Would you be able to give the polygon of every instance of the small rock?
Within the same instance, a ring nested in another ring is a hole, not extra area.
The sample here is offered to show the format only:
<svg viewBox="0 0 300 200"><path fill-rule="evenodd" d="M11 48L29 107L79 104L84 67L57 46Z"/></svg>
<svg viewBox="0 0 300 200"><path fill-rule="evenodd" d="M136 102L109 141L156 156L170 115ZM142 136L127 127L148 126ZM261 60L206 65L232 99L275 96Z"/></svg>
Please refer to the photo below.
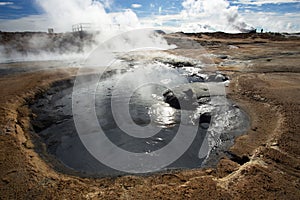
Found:
<svg viewBox="0 0 300 200"><path fill-rule="evenodd" d="M251 129L254 131L258 131L256 130L259 128L255 127Z"/></svg>
<svg viewBox="0 0 300 200"><path fill-rule="evenodd" d="M229 57L226 55L222 55L218 56L220 59L227 59Z"/></svg>
<svg viewBox="0 0 300 200"><path fill-rule="evenodd" d="M181 91L180 96L181 97L177 97L172 91L168 91L162 95L165 97L165 102L169 104L172 107L178 109L184 109L188 110L193 109L199 104L195 104L196 102L196 97L192 89L189 89Z"/></svg>
<svg viewBox="0 0 300 200"><path fill-rule="evenodd" d="M270 145L273 146L278 146L278 143L276 142L274 142Z"/></svg>
<svg viewBox="0 0 300 200"><path fill-rule="evenodd" d="M188 110L192 110L196 108L199 105L197 101L198 100L202 98L206 98L211 96L206 83L201 83L198 82L194 83L184 84L176 87L171 90L167 90L167 91L163 93L164 99L164 101L170 105L172 107L178 109Z"/></svg>
<svg viewBox="0 0 300 200"><path fill-rule="evenodd" d="M207 80L209 82L224 82L228 80L230 79L226 76L222 74L216 74L216 75L214 74L212 75L210 75Z"/></svg>
<svg viewBox="0 0 300 200"><path fill-rule="evenodd" d="M211 99L208 97L202 97L204 98L197 99L198 104L204 104L208 103Z"/></svg>
<svg viewBox="0 0 300 200"><path fill-rule="evenodd" d="M170 106L174 108L179 109L181 108L178 98L176 97L172 91L168 90L163 94L163 95L165 99L165 102L169 104Z"/></svg>
<svg viewBox="0 0 300 200"><path fill-rule="evenodd" d="M264 101L266 100L266 98L262 98L259 100Z"/></svg>
<svg viewBox="0 0 300 200"><path fill-rule="evenodd" d="M208 123L209 124L211 120L211 113L207 113L209 112L205 113L204 113L200 115L200 123Z"/></svg>
<svg viewBox="0 0 300 200"><path fill-rule="evenodd" d="M235 104L232 106L235 108L239 108L239 106Z"/></svg>

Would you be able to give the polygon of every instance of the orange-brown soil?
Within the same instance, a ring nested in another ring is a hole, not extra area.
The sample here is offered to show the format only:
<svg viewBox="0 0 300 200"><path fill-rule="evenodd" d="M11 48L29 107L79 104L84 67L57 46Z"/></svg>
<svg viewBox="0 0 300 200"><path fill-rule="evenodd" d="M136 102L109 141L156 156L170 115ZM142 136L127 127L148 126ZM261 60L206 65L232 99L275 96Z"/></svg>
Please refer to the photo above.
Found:
<svg viewBox="0 0 300 200"><path fill-rule="evenodd" d="M28 103L38 95L47 90L54 82L75 76L76 70L63 71L59 70L44 71L2 76L0 80L1 91L0 106L0 199L184 199L188 198L193 199L300 199L300 193L300 65L300 40L277 40L263 37L255 38L238 38L227 36L227 38L202 34L204 35L184 36L206 43L205 50L210 53L228 55L230 60L242 60L242 62L225 65L220 57L214 60L218 65L218 69L231 78L231 83L228 89L228 97L232 99L247 112L251 119L251 127L249 131L236 139L235 143L229 150L236 156L231 159L223 157L216 168L187 170L171 173L163 173L146 176L128 176L113 178L84 178L65 174L54 169L51 156L46 155L44 146L35 142L39 138L31 131L29 118L33 117L28 107ZM171 53L197 58L200 53L198 49L181 48L173 50ZM169 37L184 37L173 35Z"/></svg>

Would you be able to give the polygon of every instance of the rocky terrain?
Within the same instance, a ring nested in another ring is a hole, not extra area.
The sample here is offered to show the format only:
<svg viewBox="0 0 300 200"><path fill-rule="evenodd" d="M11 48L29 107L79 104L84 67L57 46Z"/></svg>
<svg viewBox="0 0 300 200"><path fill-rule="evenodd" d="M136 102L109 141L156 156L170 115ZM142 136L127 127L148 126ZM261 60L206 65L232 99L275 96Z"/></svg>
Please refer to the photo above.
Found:
<svg viewBox="0 0 300 200"><path fill-rule="evenodd" d="M205 33L193 34L176 33L163 36L171 42L185 39L186 43L173 50L167 50L173 54L203 60L203 50L200 46L204 47L207 53L214 55L213 61L217 64L217 69L230 78L230 84L227 90L227 96L232 100L249 115L251 122L250 129L244 134L236 139L234 144L229 150L231 157L222 157L216 168L207 168L158 173L146 176L127 176L100 178L81 177L74 174L67 174L55 167L59 164L54 157L48 154L45 146L34 132L31 125L31 119L35 117L29 108L29 104L44 93L54 84L60 81L68 80L76 75L76 68L22 71L12 74L6 73L0 77L1 94L0 105L0 199L153 199L300 199L300 137L299 133L300 111L300 39L296 36L291 37L266 33L262 34L229 34L219 33L209 34ZM23 63L6 64L5 68L13 68L23 67ZM189 41L197 41L197 46L189 46Z"/></svg>

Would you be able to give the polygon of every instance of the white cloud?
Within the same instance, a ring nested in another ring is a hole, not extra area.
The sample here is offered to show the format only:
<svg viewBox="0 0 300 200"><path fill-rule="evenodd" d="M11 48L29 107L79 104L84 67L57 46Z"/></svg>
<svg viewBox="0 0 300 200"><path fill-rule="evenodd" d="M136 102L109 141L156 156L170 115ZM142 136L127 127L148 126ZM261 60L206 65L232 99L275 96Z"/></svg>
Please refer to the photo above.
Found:
<svg viewBox="0 0 300 200"><path fill-rule="evenodd" d="M287 14L264 12L253 11L249 9L241 13L236 6L231 6L226 0L186 0L183 4L184 9L181 13L169 15L153 16L146 18L140 20L142 24L146 24L148 26L155 26L161 29L165 28L174 31L194 32L209 31L237 32L238 31L236 26L243 26L246 24L255 28L262 28L266 31L281 32L300 32L300 26L299 22L300 14L292 13Z"/></svg>
<svg viewBox="0 0 300 200"><path fill-rule="evenodd" d="M230 6L230 3L226 0L186 0L182 2L183 9L181 14L184 19L188 19L192 20L203 21L207 24L212 27L217 27L214 29L221 31L228 31L233 32L244 31L252 28L246 24L244 19L239 15L238 8L237 6Z"/></svg>
<svg viewBox="0 0 300 200"><path fill-rule="evenodd" d="M132 28L139 27L140 23L138 18L136 14L130 9L126 9L124 12L112 13L109 14L109 16L111 16L113 24L116 24L121 27L120 28L124 29L124 28L128 27Z"/></svg>
<svg viewBox="0 0 300 200"><path fill-rule="evenodd" d="M247 12L243 13L242 12L243 17L247 19L247 22L252 24L254 26L259 28L263 28L265 31L280 32L299 32L300 30L299 17L300 19L300 13L289 13L284 15L273 12Z"/></svg>
<svg viewBox="0 0 300 200"><path fill-rule="evenodd" d="M295 3L300 2L300 0L236 0L234 1L233 2L233 3L238 4L254 5L258 5L259 6L265 4L274 4L291 3Z"/></svg>
<svg viewBox="0 0 300 200"><path fill-rule="evenodd" d="M141 8L143 6L140 4L132 4L131 7L134 8Z"/></svg>
<svg viewBox="0 0 300 200"><path fill-rule="evenodd" d="M13 5L15 3L11 2L0 2L0 6Z"/></svg>

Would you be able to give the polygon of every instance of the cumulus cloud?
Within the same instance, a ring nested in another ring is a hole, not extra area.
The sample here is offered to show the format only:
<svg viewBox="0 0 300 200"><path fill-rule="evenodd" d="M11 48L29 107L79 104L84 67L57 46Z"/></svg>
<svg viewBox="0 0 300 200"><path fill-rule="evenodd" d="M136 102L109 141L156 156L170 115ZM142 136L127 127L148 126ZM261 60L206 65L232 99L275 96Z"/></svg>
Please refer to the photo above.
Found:
<svg viewBox="0 0 300 200"><path fill-rule="evenodd" d="M263 28L265 31L280 32L298 32L300 31L300 27L299 22L300 14L298 13L290 13L284 14L284 15L273 12L255 12L247 11L249 12L242 13L249 23L255 24L256 28L257 27Z"/></svg>
<svg viewBox="0 0 300 200"><path fill-rule="evenodd" d="M136 14L130 9L126 9L124 12L112 13L110 15L113 21L113 25L114 24L118 25L121 29L125 29L126 31L126 27L129 28L136 28L140 26L140 23L138 18Z"/></svg>
<svg viewBox="0 0 300 200"><path fill-rule="evenodd" d="M132 4L131 7L134 8L141 8L143 6L140 4Z"/></svg>
<svg viewBox="0 0 300 200"><path fill-rule="evenodd" d="M181 13L182 17L186 19L190 19L202 21L206 21L206 24L211 27L215 27L216 30L225 31L235 32L236 31L243 32L251 29L251 27L244 22L243 18L239 14L237 6L231 6L227 0L186 0L182 2L183 9Z"/></svg>

